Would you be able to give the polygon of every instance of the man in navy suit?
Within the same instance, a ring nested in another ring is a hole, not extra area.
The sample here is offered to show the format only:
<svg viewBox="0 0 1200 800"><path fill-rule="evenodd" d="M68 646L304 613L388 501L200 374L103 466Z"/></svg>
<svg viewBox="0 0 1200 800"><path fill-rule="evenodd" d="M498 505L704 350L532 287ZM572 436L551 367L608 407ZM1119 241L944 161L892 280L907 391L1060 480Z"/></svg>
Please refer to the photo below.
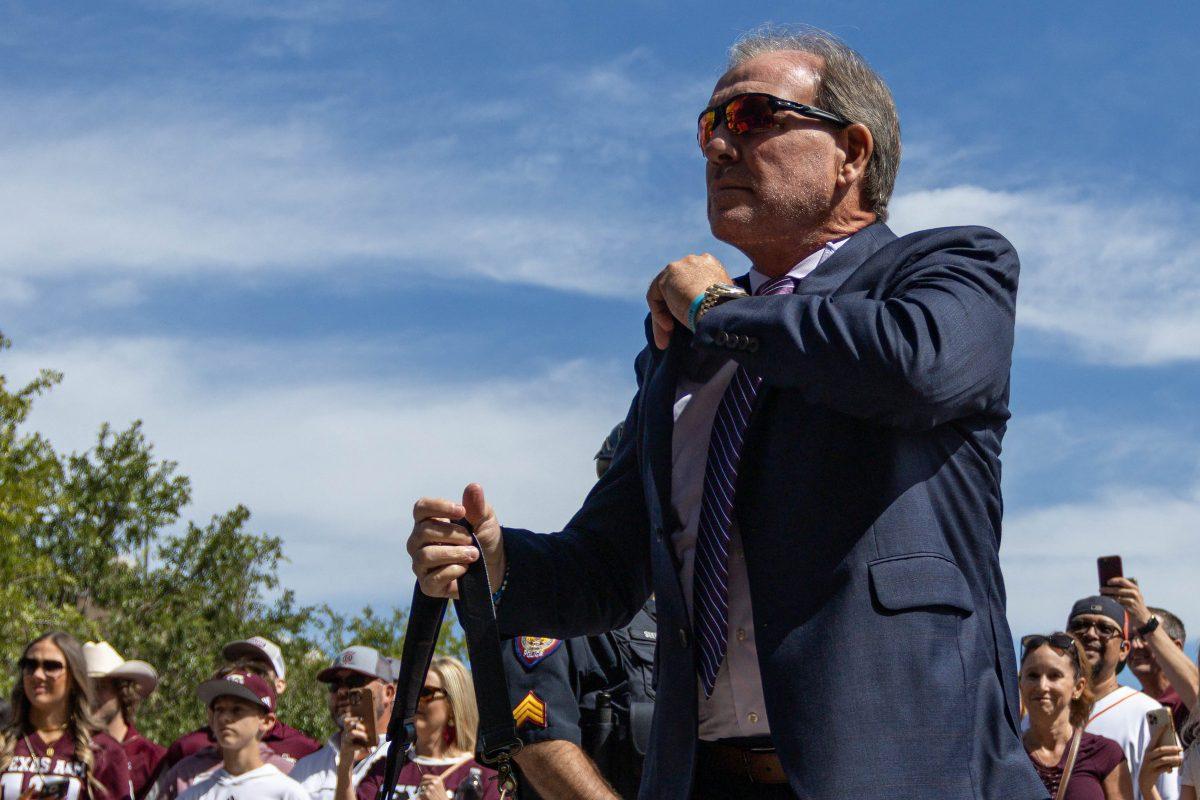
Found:
<svg viewBox="0 0 1200 800"><path fill-rule="evenodd" d="M636 361L638 388L613 465L563 531L548 536L500 526L479 485L468 486L461 501L421 499L408 546L423 591L444 597L477 554L457 519L473 525L496 590L502 635L533 632L557 638L597 633L625 624L654 589L659 613L657 704L641 790L641 798L791 797L833 799L1042 800L1047 796L1019 741L1015 666L998 557L1002 508L999 457L1006 420L1018 261L1010 244L996 232L975 227L932 230L897 238L884 224L899 159L899 126L889 90L861 57L830 35L808 29L797 34L755 34L739 42L699 121L699 143L707 163L708 213L713 234L747 254L754 269L735 283L711 255L692 255L668 265L650 284L647 346Z"/></svg>

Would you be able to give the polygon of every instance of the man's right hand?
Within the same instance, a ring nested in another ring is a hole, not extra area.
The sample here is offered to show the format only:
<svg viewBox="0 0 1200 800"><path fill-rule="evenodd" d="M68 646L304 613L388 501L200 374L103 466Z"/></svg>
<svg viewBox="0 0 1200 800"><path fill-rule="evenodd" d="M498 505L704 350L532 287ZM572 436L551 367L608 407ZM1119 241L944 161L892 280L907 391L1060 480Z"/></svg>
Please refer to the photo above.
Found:
<svg viewBox="0 0 1200 800"><path fill-rule="evenodd" d="M439 498L421 498L413 507L414 528L406 544L418 582L423 593L431 597L458 597L457 581L478 556L467 530L453 521L465 518L471 525L485 557L492 591L498 590L503 580L506 562L500 526L491 506L486 503L482 487L474 482L465 488L461 503Z"/></svg>

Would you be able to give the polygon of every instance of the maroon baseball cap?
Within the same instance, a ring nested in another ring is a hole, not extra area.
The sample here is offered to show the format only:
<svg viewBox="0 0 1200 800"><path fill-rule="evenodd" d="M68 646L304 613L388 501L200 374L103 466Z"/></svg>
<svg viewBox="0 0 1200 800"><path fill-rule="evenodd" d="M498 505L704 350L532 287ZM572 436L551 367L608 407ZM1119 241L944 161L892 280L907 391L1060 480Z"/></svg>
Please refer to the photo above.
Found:
<svg viewBox="0 0 1200 800"><path fill-rule="evenodd" d="M271 682L251 672L237 671L219 678L214 678L199 685L197 692L200 698L207 706L211 706L215 699L222 696L230 696L239 698L262 707L270 714L276 710L276 694Z"/></svg>

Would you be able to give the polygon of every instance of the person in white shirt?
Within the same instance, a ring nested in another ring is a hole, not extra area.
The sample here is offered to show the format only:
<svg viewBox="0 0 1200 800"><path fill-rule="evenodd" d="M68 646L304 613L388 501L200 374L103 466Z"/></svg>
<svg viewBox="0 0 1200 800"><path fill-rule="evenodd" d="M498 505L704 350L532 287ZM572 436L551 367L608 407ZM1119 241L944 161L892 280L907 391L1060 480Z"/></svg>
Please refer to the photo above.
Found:
<svg viewBox="0 0 1200 800"><path fill-rule="evenodd" d="M392 662L372 648L364 646L352 646L340 652L331 665L318 673L317 680L328 685L330 714L337 730L320 750L300 760L290 774L314 800L330 800L334 798L341 758L342 734L349 720L357 722L351 715L350 693L351 689L364 689L370 692L373 700L378 741L356 750L351 764L346 764L351 784L355 789L375 763L387 755L388 749L386 730L396 692Z"/></svg>
<svg viewBox="0 0 1200 800"><path fill-rule="evenodd" d="M1068 619L1067 630L1081 642L1091 668L1096 701L1086 726L1087 732L1105 737L1117 742L1125 752L1133 779L1135 800L1153 800L1144 797L1139 784L1140 771L1152 742L1146 716L1149 711L1162 707L1160 703L1133 688L1119 685L1117 676L1124 667L1131 648L1128 616L1120 603L1108 596L1091 596L1075 602ZM1178 773L1171 771L1160 776L1157 785L1160 800L1179 800Z"/></svg>
<svg viewBox="0 0 1200 800"><path fill-rule="evenodd" d="M264 763L260 751L261 740L276 723L275 711L276 699L275 688L267 680L251 672L236 671L222 677L204 682L198 687L198 694L209 708L212 731L222 755L222 766L196 782L180 796L180 800L233 800L251 798L258 800L308 800L308 796L299 784L272 765Z"/></svg>

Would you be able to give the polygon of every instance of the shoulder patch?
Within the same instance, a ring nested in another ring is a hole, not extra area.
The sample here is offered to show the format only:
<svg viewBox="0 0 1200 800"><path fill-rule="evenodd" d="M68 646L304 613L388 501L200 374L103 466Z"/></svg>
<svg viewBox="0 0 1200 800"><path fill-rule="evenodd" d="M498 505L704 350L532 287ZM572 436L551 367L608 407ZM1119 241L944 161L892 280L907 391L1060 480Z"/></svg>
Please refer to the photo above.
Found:
<svg viewBox="0 0 1200 800"><path fill-rule="evenodd" d="M513 716L517 728L533 727L546 728L548 724L546 704L532 689L519 704L513 709Z"/></svg>
<svg viewBox="0 0 1200 800"><path fill-rule="evenodd" d="M562 640L553 638L533 636L520 636L513 639L515 653L518 660L528 671L548 657L562 645Z"/></svg>

